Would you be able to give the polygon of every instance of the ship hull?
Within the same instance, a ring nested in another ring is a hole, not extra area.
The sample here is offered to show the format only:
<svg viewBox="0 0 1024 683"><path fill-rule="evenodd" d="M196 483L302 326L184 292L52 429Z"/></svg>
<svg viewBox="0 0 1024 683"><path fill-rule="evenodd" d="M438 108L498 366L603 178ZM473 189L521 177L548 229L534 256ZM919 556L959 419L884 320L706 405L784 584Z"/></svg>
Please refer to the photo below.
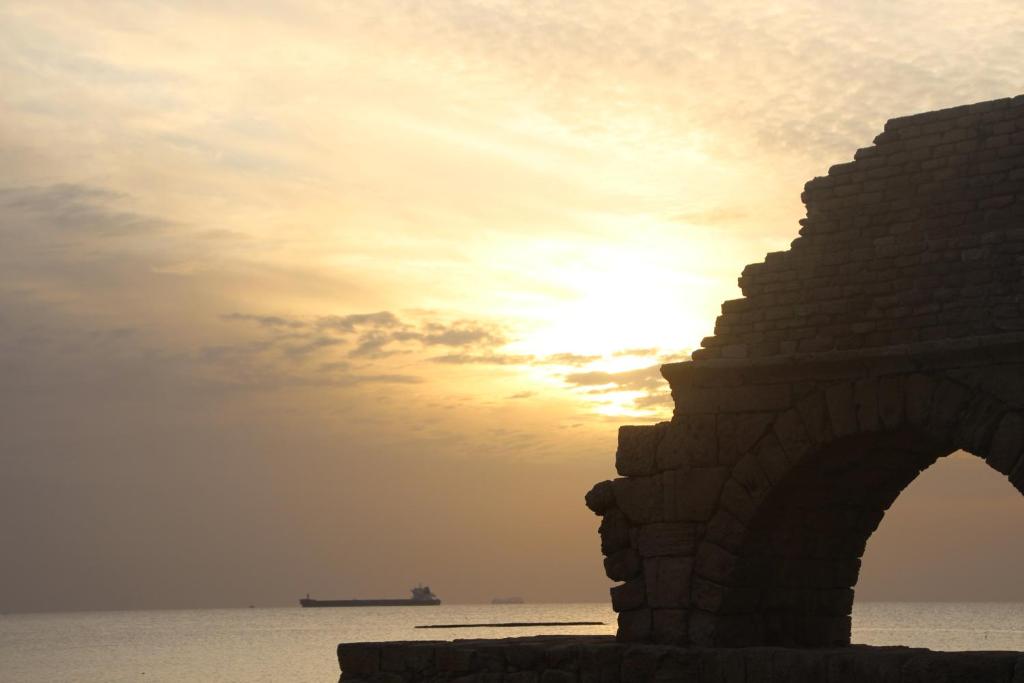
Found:
<svg viewBox="0 0 1024 683"><path fill-rule="evenodd" d="M396 599L330 600L323 600L304 598L299 600L302 607L387 607L412 606L437 606L441 604L440 599L426 600Z"/></svg>

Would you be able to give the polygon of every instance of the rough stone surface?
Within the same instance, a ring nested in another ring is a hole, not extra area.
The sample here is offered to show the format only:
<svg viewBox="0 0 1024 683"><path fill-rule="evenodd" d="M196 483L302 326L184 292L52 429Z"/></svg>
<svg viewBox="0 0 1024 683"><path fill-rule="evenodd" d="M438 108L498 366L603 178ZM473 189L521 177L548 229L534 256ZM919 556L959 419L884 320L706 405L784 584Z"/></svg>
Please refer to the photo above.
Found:
<svg viewBox="0 0 1024 683"><path fill-rule="evenodd" d="M668 645L619 643L611 637L545 636L496 640L472 640L339 644L340 683L412 683L422 681L569 683L617 683L661 681L684 683L765 683L771 681L799 683L1018 683L1020 653L1008 652L937 652L912 648L855 646L809 650L772 647L728 649L690 648ZM686 622L681 611L657 610L654 617L654 634L661 634L676 641ZM393 667L385 672L375 665L380 661L389 661Z"/></svg>
<svg viewBox="0 0 1024 683"><path fill-rule="evenodd" d="M744 298L724 302L715 329L689 361L662 366L676 406L671 422L621 429L615 464L622 477L591 490L586 505L605 518L600 529L608 576L631 587L619 589L620 640L714 646L797 646L825 648L849 643L853 592L868 539L901 490L938 458L961 448L978 455L1024 493L1024 138L1023 96L891 120L872 145L807 184L802 195L808 212L791 247L746 267L739 279ZM766 677L777 666L809 680L873 675L873 659L822 661L788 654L775 661L756 660ZM906 666L906 676L928 678L930 658ZM975 660L965 657L942 671L973 671ZM877 665L891 674L891 656ZM977 666L997 666L984 657ZM638 600L640 576L646 591Z"/></svg>

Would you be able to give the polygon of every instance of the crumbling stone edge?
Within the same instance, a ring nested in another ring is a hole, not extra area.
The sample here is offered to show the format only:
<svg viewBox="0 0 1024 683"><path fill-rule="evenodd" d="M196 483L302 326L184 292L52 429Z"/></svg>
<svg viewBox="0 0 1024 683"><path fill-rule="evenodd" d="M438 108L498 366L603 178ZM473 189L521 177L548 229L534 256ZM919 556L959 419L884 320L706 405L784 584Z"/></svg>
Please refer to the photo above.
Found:
<svg viewBox="0 0 1024 683"><path fill-rule="evenodd" d="M479 640L341 643L337 650L342 674L339 683L401 683L427 681L458 681L464 683L638 683L642 681L673 681L699 683L937 683L959 681L978 683L1024 683L1024 652L943 652L903 647L846 646L837 648L799 649L768 647L728 648L700 648L616 642L614 636L544 636L538 637Z"/></svg>

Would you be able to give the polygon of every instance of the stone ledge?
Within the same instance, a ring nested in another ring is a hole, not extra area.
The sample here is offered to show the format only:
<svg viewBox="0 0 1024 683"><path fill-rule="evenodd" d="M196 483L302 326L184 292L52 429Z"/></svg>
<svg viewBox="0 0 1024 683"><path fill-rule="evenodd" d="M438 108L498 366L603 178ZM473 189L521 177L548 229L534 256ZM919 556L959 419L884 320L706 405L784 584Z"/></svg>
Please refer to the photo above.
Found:
<svg viewBox="0 0 1024 683"><path fill-rule="evenodd" d="M998 334L837 351L810 352L742 359L703 359L663 364L661 374L673 386L684 384L709 382L718 385L722 376L735 378L734 384L760 377L781 376L792 374L802 375L841 370L862 372L865 368L876 370L904 371L917 369L922 366L970 367L990 364L999 360L1024 360L1024 334L1019 333Z"/></svg>
<svg viewBox="0 0 1024 683"><path fill-rule="evenodd" d="M611 636L543 636L538 637L480 640L344 643L338 646L339 663L342 669L341 683L439 681L460 681L464 683L638 683L651 680L697 683L954 683L1024 683L1024 652L938 652L917 648L860 646L826 649L797 649L768 647L721 649L619 643Z"/></svg>

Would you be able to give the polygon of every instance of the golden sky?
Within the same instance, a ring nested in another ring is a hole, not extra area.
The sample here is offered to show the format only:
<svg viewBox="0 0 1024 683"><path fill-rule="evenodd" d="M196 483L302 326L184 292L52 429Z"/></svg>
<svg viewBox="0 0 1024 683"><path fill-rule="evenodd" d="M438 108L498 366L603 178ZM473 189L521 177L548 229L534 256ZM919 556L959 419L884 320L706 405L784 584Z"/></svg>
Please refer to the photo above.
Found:
<svg viewBox="0 0 1024 683"><path fill-rule="evenodd" d="M803 183L867 145L891 116L1020 93L1024 6L1015 1L929 2L478 2L13 2L0 8L0 453L0 525L23 558L0 571L22 584L61 558L78 576L55 570L7 600L19 609L273 602L314 591L403 591L409 581L427 580L442 594L466 600L523 592L547 599L601 599L604 590L593 520L579 502L588 485L610 475L616 425L668 418L672 405L656 368L684 357L711 331L721 300L736 297L739 270L795 238Z"/></svg>

